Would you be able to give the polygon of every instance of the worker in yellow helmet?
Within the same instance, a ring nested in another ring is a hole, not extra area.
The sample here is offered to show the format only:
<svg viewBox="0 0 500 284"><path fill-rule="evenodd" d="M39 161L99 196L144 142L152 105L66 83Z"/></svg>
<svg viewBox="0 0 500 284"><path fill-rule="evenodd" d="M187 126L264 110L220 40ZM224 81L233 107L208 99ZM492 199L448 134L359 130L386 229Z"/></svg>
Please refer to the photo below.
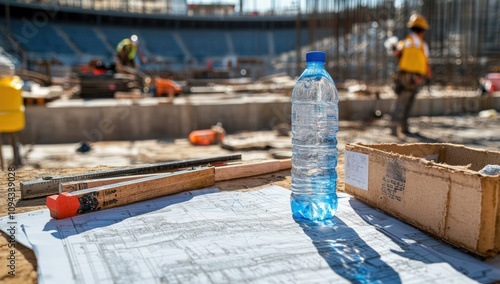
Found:
<svg viewBox="0 0 500 284"><path fill-rule="evenodd" d="M403 134L410 134L408 126L408 118L417 93L419 90L432 75L428 60L429 54L429 49L427 44L424 40L424 36L429 27L426 19L421 15L417 14L413 14L408 21L407 26L411 31L404 40L399 41L397 45L394 49L394 54L398 61L398 71L395 77L395 91L397 98L392 110L391 125L391 134L397 136L398 134L398 126Z"/></svg>
<svg viewBox="0 0 500 284"><path fill-rule="evenodd" d="M116 48L116 67L117 71L121 71L122 67L125 66L133 68L137 68L137 64L135 60L136 55L139 55L141 62L144 63L146 62L146 58L142 54L139 49L138 43L138 39L137 35L133 35L129 38L126 38L119 42Z"/></svg>

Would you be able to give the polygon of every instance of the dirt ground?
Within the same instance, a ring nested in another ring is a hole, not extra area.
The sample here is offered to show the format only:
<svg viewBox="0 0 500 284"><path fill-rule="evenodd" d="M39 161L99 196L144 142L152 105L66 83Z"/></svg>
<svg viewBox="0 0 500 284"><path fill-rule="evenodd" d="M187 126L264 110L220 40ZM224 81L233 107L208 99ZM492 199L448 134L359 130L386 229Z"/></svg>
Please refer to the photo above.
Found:
<svg viewBox="0 0 500 284"><path fill-rule="evenodd" d="M228 141L239 141L240 146L246 141L253 139L258 142L248 149L228 150L217 145L209 146L193 146L183 139L172 141L131 141L94 143L90 152L83 154L75 152L78 145L22 145L23 166L11 171L5 170L0 173L0 216L7 216L7 193L9 173L14 173L16 187L18 191L20 182L36 179L46 176L63 175L126 166L186 159L203 158L227 154L241 153L244 161L271 159L275 157L285 157L290 154L291 137L278 137L275 132L253 132L228 135ZM427 143L442 142L460 144L477 148L500 151L500 115L491 113L487 115L468 115L449 117L420 117L410 119L410 129L414 134L397 137L389 135L388 118L384 117L372 121L356 122L341 122L338 136L339 160L337 170L339 174L338 191L344 191L344 168L343 157L345 144L358 142L367 143L412 143L423 142ZM0 283L37 283L36 259L32 251L19 244L15 247L16 263L15 277L7 275L8 270L5 257L0 259ZM253 190L270 185L277 185L290 189L290 171L287 170L255 177L219 182L215 185L222 190ZM45 208L45 198L39 198L30 200L16 200L15 211L19 213ZM5 256L9 252L7 235L2 233L0 240L0 255ZM9 151L4 144L4 156Z"/></svg>

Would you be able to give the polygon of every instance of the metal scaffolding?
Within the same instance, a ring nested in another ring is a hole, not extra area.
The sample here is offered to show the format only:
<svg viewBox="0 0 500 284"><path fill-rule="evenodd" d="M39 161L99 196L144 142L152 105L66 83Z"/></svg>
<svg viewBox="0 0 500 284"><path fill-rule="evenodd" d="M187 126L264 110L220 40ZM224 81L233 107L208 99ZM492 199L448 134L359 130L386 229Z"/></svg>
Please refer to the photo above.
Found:
<svg viewBox="0 0 500 284"><path fill-rule="evenodd" d="M316 49L327 51L328 57L328 68L333 77L341 82L350 79L359 80L375 84L384 84L390 81L391 75L396 69L396 62L392 55L385 50L384 43L391 35L403 39L408 32L406 23L412 13L420 13L427 18L431 28L425 35L430 48L430 60L433 71L433 82L437 84L476 87L480 77L489 72L500 72L500 18L500 1L490 0L467 1L463 0L437 0L433 1L411 0L394 1L390 0L309 0L303 13L308 15L309 47L297 46L302 51Z"/></svg>

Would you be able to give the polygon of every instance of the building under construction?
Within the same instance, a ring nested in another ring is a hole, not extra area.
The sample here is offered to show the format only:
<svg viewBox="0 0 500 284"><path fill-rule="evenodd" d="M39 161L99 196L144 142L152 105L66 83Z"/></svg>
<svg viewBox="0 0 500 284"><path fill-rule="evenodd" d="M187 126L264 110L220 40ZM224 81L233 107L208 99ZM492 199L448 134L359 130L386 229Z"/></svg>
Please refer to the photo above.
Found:
<svg viewBox="0 0 500 284"><path fill-rule="evenodd" d="M417 12L427 17L431 27L426 36L430 49L435 84L454 85L477 88L479 78L489 72L496 72L500 67L500 2L489 0L470 1L458 0L419 1L415 0L390 1L386 0L351 0L271 1L270 10L256 12L248 1L240 1L238 6L231 5L207 10L201 15L196 5L187 5L185 1L22 1L0 0L0 46L16 60L18 67L42 72L39 62L48 62L53 65L52 70L66 70L96 59L112 63L116 44L133 33L139 35L141 48L149 59L149 63L140 67L146 73L167 72L189 76L195 70L210 68L227 71L225 76L255 78L284 72L295 77L303 68L304 55L307 50L318 49L327 51L328 69L336 81L357 80L379 85L386 84L395 68L395 61L383 43L392 36L403 38L406 33L406 22L412 13Z"/></svg>
<svg viewBox="0 0 500 284"><path fill-rule="evenodd" d="M384 43L391 35L402 39L407 33L406 24L411 14L416 12L426 16L431 28L425 35L430 47L431 64L436 83L471 86L483 74L487 72L498 71L500 66L500 21L498 17L500 10L500 2L487 0L474 1L454 0L423 1L411 0L404 1L354 0L339 1L317 0L307 2L306 14L308 27L308 41L312 49L323 49L329 52L335 71L331 74L340 74L340 79L352 78L373 82L386 82L390 74L395 68L395 62L391 55L385 51Z"/></svg>

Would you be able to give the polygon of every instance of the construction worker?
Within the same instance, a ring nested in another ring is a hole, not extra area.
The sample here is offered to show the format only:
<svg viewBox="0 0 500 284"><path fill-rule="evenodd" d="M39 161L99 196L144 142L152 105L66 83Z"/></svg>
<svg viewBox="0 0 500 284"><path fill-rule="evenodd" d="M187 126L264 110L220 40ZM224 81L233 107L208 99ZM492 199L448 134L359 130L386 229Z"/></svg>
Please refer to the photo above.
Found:
<svg viewBox="0 0 500 284"><path fill-rule="evenodd" d="M142 54L139 49L138 43L138 39L137 35L133 35L129 38L126 38L119 42L116 48L116 67L117 71L122 71L122 67L124 66L133 68L137 68L137 64L135 60L136 55L139 55L141 62L144 63L146 62L146 58Z"/></svg>
<svg viewBox="0 0 500 284"><path fill-rule="evenodd" d="M422 15L417 14L413 14L408 21L407 26L410 30L409 34L405 39L398 42L394 49L394 55L398 61L398 70L395 79L395 91L397 98L392 110L391 121L391 134L397 136L398 134L398 126L403 134L410 134L408 126L408 118L417 93L422 86L431 78L431 70L428 62L429 50L428 46L424 40L425 33L429 28L427 21Z"/></svg>

